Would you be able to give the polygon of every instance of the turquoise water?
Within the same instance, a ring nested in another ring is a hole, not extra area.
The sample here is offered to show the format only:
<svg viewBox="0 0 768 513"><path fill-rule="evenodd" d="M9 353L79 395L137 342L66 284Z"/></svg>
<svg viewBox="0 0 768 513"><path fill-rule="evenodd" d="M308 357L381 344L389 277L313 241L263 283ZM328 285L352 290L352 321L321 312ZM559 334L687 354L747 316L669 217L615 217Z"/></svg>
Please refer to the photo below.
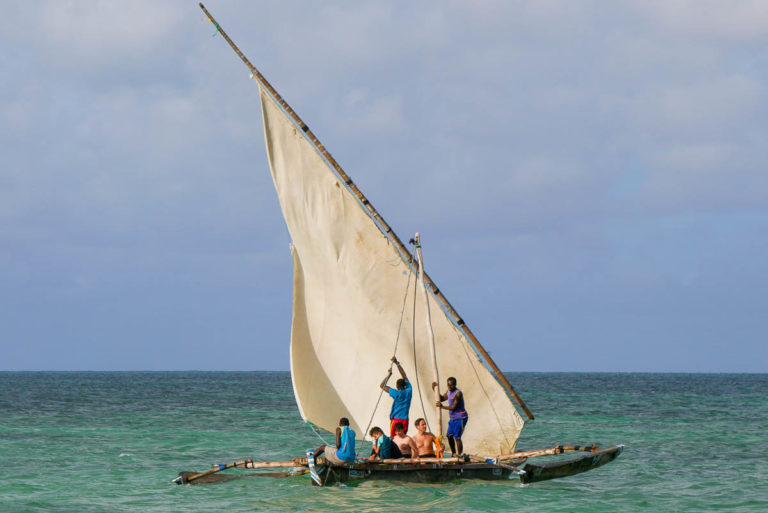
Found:
<svg viewBox="0 0 768 513"><path fill-rule="evenodd" d="M207 485L177 486L170 481L181 470L207 470L212 463L252 457L259 460L287 460L322 442L302 421L295 406L288 372L219 373L175 372L166 373L0 373L0 512L87 512L356 510L361 511L489 511L584 512L768 511L768 375L622 374L509 374L511 380L538 418L526 427L519 444L520 449L542 448L564 443L609 445L626 444L624 455L607 466L570 478L523 486L514 482L459 481L441 485L420 485L372 481L355 486L311 487L307 476L288 478L251 478Z"/></svg>

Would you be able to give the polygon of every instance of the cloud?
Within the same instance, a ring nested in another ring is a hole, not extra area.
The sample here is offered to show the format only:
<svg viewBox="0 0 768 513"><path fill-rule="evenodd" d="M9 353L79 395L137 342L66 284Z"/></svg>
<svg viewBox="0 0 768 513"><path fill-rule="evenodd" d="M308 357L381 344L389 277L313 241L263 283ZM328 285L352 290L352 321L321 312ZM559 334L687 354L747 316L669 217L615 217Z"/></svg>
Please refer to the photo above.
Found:
<svg viewBox="0 0 768 513"><path fill-rule="evenodd" d="M339 127L344 135L358 136L362 133L369 134L393 132L402 128L405 123L402 99L398 94L371 98L368 92L357 89L348 92L343 99L344 103L340 106L336 107L331 115L335 115Z"/></svg>
<svg viewBox="0 0 768 513"><path fill-rule="evenodd" d="M724 3L712 0L702 1L686 1L668 2L661 0L642 2L630 2L625 4L631 10L646 17L649 21L668 31L688 37L696 37L708 40L718 39L734 42L765 40L768 36L768 5L758 0L729 3Z"/></svg>
<svg viewBox="0 0 768 513"><path fill-rule="evenodd" d="M81 2L30 2L23 6L17 4L10 7L0 24L4 38L10 39L23 46L29 45L39 49L38 55L48 66L62 70L81 70L85 68L117 68L127 63L151 59L159 48L168 47L177 39L178 28L183 19L171 3L158 4L153 2L138 0L127 5L108 1Z"/></svg>
<svg viewBox="0 0 768 513"><path fill-rule="evenodd" d="M761 112L765 110L766 94L765 86L752 77L722 74L708 77L692 76L684 83L661 83L649 89L634 99L630 114L661 139L675 138L704 139L733 137L734 131L738 133L753 126Z"/></svg>
<svg viewBox="0 0 768 513"><path fill-rule="evenodd" d="M622 318L643 315L675 331L671 310L695 318L694 301L716 303L738 284L754 283L767 249L753 242L763 236L768 176L763 172L767 149L765 56L766 20L763 3L591 2L308 3L252 4L222 3L211 7L221 24L303 118L403 238L417 229L434 246L433 277L492 334L507 333L509 309L522 308L521 332L536 332L525 317L547 322L547 302L557 302L562 324L582 327L604 309L617 315L603 320L607 334L622 333ZM3 74L0 78L0 147L4 160L0 175L0 281L12 284L0 294L6 312L28 313L5 319L5 338L36 338L44 348L46 335L12 320L32 317L32 303L42 304L35 316L69 312L61 322L70 344L105 331L87 312L106 303L110 322L144 338L153 331L131 331L130 325L151 326L164 336L195 339L195 318L220 317L227 300L243 305L235 339L286 339L285 327L262 322L286 314L290 282L289 242L266 166L257 90L243 65L192 3L26 2L8 5L0 22ZM248 358L222 341L222 357L240 368ZM675 308L658 308L658 296L674 297ZM164 325L157 311L167 312L174 326ZM750 305L766 298L753 288ZM276 293L287 303L270 304ZM286 367L278 357L268 365Z"/></svg>

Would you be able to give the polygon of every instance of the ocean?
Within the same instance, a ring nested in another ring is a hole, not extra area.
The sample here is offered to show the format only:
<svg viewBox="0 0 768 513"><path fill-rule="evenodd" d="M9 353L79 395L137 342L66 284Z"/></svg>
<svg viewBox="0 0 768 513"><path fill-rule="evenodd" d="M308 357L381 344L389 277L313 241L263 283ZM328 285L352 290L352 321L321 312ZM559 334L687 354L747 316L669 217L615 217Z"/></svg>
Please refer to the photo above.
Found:
<svg viewBox="0 0 768 513"><path fill-rule="evenodd" d="M626 445L623 455L608 465L577 476L527 485L512 480L503 482L459 481L439 485L368 482L353 486L312 487L308 476L281 478L246 478L215 484L178 486L170 481L182 470L207 470L211 464L249 458L262 461L291 459L333 437L313 432L299 417L288 372L0 372L0 513L26 512L319 511L325 510L362 511L670 512L701 511L768 512L768 375L716 374L511 373L509 378L536 416L523 432L517 448L524 450L570 444Z"/></svg>

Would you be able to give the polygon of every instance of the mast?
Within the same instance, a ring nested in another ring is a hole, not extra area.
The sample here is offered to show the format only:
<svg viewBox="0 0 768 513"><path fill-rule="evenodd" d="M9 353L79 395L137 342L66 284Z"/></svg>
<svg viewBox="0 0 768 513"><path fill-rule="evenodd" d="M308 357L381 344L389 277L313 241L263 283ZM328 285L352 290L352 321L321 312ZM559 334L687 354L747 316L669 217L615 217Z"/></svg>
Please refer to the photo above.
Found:
<svg viewBox="0 0 768 513"><path fill-rule="evenodd" d="M258 70L253 65L240 50L216 21L202 3L198 4L207 17L215 26L217 30L246 65L252 73L252 77L259 82L297 125L343 181L350 192L352 192L374 221L397 248L399 254L404 263L409 266L412 259L411 253L396 234L352 180L309 128L290 106ZM431 292L450 316L453 322L464 334L491 369L496 379L517 403L529 419L533 420L534 416L523 400L519 396L512 385L507 379L477 338L454 308L429 276L424 273L424 280L429 283Z"/></svg>
<svg viewBox="0 0 768 513"><path fill-rule="evenodd" d="M442 408L440 405L441 399L439 373L437 362L434 333L432 328L431 315L430 311L426 285L424 279L424 270L420 238L420 233L415 233L415 248L417 256L419 269L419 282L423 291L425 304L426 326L433 366L433 377L436 384L434 388L435 395L435 399L437 403L437 417L438 421L436 441L436 455L442 458Z"/></svg>

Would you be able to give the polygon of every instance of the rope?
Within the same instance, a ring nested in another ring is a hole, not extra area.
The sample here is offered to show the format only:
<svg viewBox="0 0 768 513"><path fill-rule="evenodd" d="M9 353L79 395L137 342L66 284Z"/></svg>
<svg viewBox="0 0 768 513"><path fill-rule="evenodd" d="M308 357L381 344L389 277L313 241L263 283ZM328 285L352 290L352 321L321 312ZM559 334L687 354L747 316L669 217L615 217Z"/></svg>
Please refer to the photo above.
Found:
<svg viewBox="0 0 768 513"><path fill-rule="evenodd" d="M418 285L415 289L413 301L412 318L412 330L413 352L414 365L416 360L416 313L417 295ZM417 390L422 410L422 414L429 432L433 432L430 426L426 412L420 387L419 376L418 378L418 371L416 375L417 381ZM415 255L416 249L421 245L416 245L415 240L412 239L408 242L415 246L413 252Z"/></svg>
<svg viewBox="0 0 768 513"><path fill-rule="evenodd" d="M490 405L496 419L498 425L508 445L510 437L505 429L494 404L490 397L490 396L480 377L472 358L467 349L467 344L465 340L461 338L460 344L464 350L466 356L474 372L481 389L486 397ZM476 361L482 366L482 362L477 357L473 360ZM516 441L510 446L513 451L516 444Z"/></svg>
<svg viewBox="0 0 768 513"><path fill-rule="evenodd" d="M498 413L480 377L474 364L472 364L472 359L467 351L467 348L462 335L460 344L464 350L466 356L477 378L477 381L490 404L499 427L508 444L509 442L509 436L504 428ZM413 345L414 363L416 360L416 337L415 333L416 317L416 294L414 294L413 315L413 333L412 337L413 341ZM430 432L432 431L428 421L423 401L423 397L420 390L420 386L417 372L417 385L422 409L427 427ZM416 242L412 240L411 243Z"/></svg>
<svg viewBox="0 0 768 513"><path fill-rule="evenodd" d="M214 37L220 32L220 28L218 24L219 23L214 22L214 20L210 18L205 19L201 20L204 21L210 22L214 24L216 28L216 31L213 35L212 33L212 37Z"/></svg>
<svg viewBox="0 0 768 513"><path fill-rule="evenodd" d="M318 436L323 443L323 445L330 445L324 440L320 434L318 429L311 422L307 420L306 422L310 427L314 433Z"/></svg>
<svg viewBox="0 0 768 513"><path fill-rule="evenodd" d="M411 279L411 272L408 272L408 275L402 309L393 351L393 356L396 356L398 346L404 317L404 313ZM368 423L362 436L364 439L370 429L372 422L381 400L384 390L381 388L376 403L369 419ZM362 448L362 443L356 452L356 459L359 455L360 451ZM390 375L395 363L391 362L389 367ZM410 268L413 259L412 254L407 266Z"/></svg>
<svg viewBox="0 0 768 513"><path fill-rule="evenodd" d="M404 317L404 313L407 300L408 292L410 286L411 276L412 272L408 272L408 276L405 293L403 301L403 305L401 309L401 315L398 327L396 339L393 351L393 356L396 356L403 321ZM390 369L392 369L394 365L394 362L391 362ZM412 255L409 264L409 268L412 262Z"/></svg>
<svg viewBox="0 0 768 513"><path fill-rule="evenodd" d="M363 440L368 432L372 423L373 418L377 409L383 394L383 390L381 390L370 418L363 434L362 435ZM358 448L356 452L356 458L359 457L360 452L362 449L362 444ZM390 370L392 367L390 365Z"/></svg>
<svg viewBox="0 0 768 513"><path fill-rule="evenodd" d="M413 357L414 365L416 365L416 313L417 293L415 289L413 301L412 318L412 330L413 352ZM418 395L419 397L422 410L422 415L427 426L427 431L432 432L427 416L420 387L419 375L416 371L416 379Z"/></svg>

